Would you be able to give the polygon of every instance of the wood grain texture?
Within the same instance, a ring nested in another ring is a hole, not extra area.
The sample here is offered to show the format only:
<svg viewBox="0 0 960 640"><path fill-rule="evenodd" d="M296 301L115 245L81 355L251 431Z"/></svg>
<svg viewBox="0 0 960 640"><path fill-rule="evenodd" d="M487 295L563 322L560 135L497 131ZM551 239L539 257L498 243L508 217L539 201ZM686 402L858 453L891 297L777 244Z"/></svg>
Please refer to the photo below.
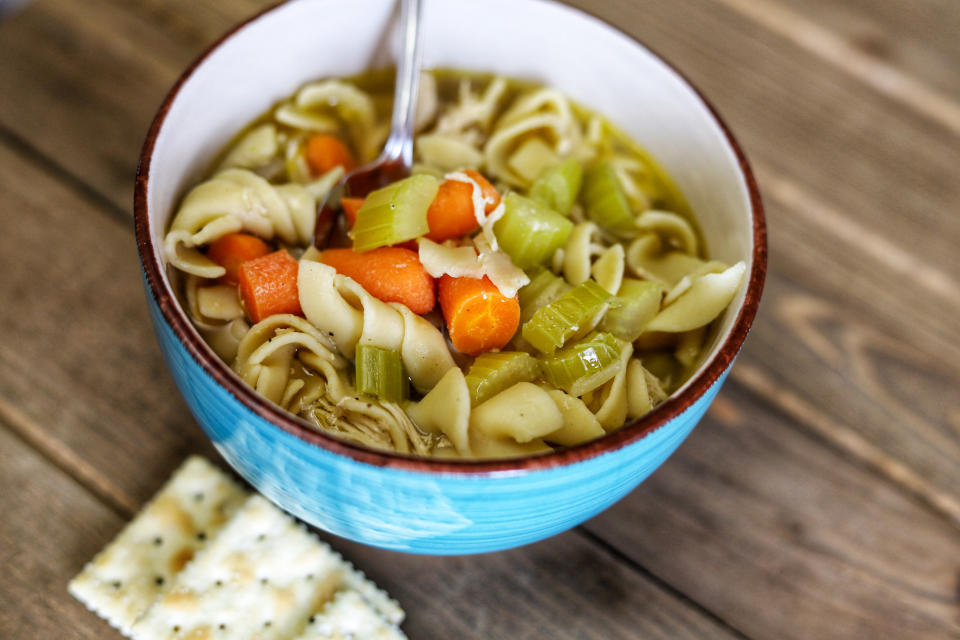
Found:
<svg viewBox="0 0 960 640"><path fill-rule="evenodd" d="M131 229L114 216L100 212L22 156L0 145L0 199L18 211L23 221L0 238L0 254L18 257L0 280L0 321L10 339L0 344L0 416L15 416L7 425L50 459L69 466L74 477L128 520L134 514L129 505L143 504L190 451L218 457L189 415L164 368L146 316ZM649 638L736 638L736 634L698 608L622 562L574 531L520 551L461 559L424 559L351 546L352 557L386 585L411 611L412 637L490 638L586 637L631 638L638 632ZM39 514L23 514L24 523L41 522ZM35 282L45 282L44 296L36 296ZM116 533L97 537L96 549ZM0 506L6 514L8 493L4 491ZM522 608L504 608L509 602L524 602ZM38 623L29 612L25 629ZM37 500L34 508L44 509L44 500ZM62 535L71 535L70 519ZM16 592L17 603L27 595ZM77 468L74 457L85 461Z"/></svg>
<svg viewBox="0 0 960 640"><path fill-rule="evenodd" d="M6 211L15 212L17 221L0 234L0 254L6 256L0 284L0 322L7 337L0 344L0 404L15 406L24 436L54 459L63 459L57 451L63 445L76 452L100 475L115 480L119 472L132 482L122 484L135 505L143 502L189 451L212 452L212 447L191 419L167 372L149 324L131 224L99 209L9 149L0 147L0 198ZM147 441L169 454L160 458L140 455ZM144 407L150 407L148 421L140 423Z"/></svg>
<svg viewBox="0 0 960 640"><path fill-rule="evenodd" d="M221 3L211 0L131 3L124 0L93 0L81 3L70 0L34 0L22 11L0 25L0 88L0 127L33 147L70 175L86 183L113 202L119 210L130 211L133 180L140 148L153 116L168 89L191 60L233 24L273 2L259 1Z"/></svg>
<svg viewBox="0 0 960 640"><path fill-rule="evenodd" d="M667 464L619 504L586 524L587 528L752 638L960 638L960 600L956 591L960 574L960 537L956 529L867 471L851 465L795 428L788 417L752 401L751 394L734 380L721 392L727 407L711 413Z"/></svg>
<svg viewBox="0 0 960 640"><path fill-rule="evenodd" d="M877 2L870 0L848 0L841 2L826 0L752 0L756 6L755 11L763 11L768 4L772 4L816 25L882 65L891 67L953 100L960 102L960 75L956 72L960 61L960 13L954 0L913 0L909 3Z"/></svg>
<svg viewBox="0 0 960 640"><path fill-rule="evenodd" d="M55 638L63 640L101 638L117 638L122 637L67 593L67 583L122 525L122 520L108 508L10 432L0 420L0 511L0 566L4 567L0 585L0 637L11 640L23 638Z"/></svg>
<svg viewBox="0 0 960 640"><path fill-rule="evenodd" d="M957 9L953 0L852 0L840 4L823 0L573 0L663 53L703 89L731 125L754 163L768 210L771 262L762 310L729 383L689 442L639 490L580 531L514 552L461 559L414 558L332 541L411 607L411 637L596 637L937 638L960 637L960 533L950 523L960 524L960 302L959 131ZM32 551L18 538L2 560L17 561L17 582L0 580L0 601L19 603L12 613L0 605L0 637L100 637L93 615L76 617L55 591L77 568L119 528L118 520L149 497L187 453L213 451L175 392L150 332L127 213L139 144L161 99L183 67L229 26L269 3L261 0L86 0L33 0L18 16L0 23L0 251L0 327L0 420L23 440L0 433L1 473L21 480L36 472L50 475L22 496L0 492L0 506L24 521L0 525L0 543L58 526L64 529ZM39 605L21 604L31 581L44 586ZM919 85L936 97L930 108L924 95L903 91ZM883 84L888 69L899 84Z"/></svg>
<svg viewBox="0 0 960 640"><path fill-rule="evenodd" d="M572 531L540 543L505 552L462 557L425 557L387 552L335 539L329 541L407 606L408 618L403 627L411 638L456 638L473 639L508 638L520 640L594 638L743 638L738 632L703 615L684 598L675 597L615 555L607 553L578 531Z"/></svg>

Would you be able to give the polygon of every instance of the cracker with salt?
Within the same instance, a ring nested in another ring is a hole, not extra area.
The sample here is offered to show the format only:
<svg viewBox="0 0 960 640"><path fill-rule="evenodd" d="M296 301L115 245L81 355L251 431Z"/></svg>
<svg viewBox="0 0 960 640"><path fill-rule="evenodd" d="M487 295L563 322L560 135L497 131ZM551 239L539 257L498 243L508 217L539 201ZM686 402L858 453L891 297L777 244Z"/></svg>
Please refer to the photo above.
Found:
<svg viewBox="0 0 960 640"><path fill-rule="evenodd" d="M171 638L215 640L276 640L293 637L305 627L310 616L321 609L348 582L360 582L381 601L393 602L327 546L261 496L255 494L245 503L211 543L196 555L188 567L178 575L171 586L133 627L133 639L138 640L156 640Z"/></svg>
<svg viewBox="0 0 960 640"><path fill-rule="evenodd" d="M128 635L133 624L170 585L173 579L191 559L225 524L246 498L246 493L228 476L201 457L193 456L183 464L154 498L127 527L70 582L69 590L71 594L122 632Z"/></svg>
<svg viewBox="0 0 960 640"><path fill-rule="evenodd" d="M361 594L351 589L347 589L337 593L332 601L325 606L321 613L312 616L306 628L295 640L406 640L406 637L400 629L386 621Z"/></svg>

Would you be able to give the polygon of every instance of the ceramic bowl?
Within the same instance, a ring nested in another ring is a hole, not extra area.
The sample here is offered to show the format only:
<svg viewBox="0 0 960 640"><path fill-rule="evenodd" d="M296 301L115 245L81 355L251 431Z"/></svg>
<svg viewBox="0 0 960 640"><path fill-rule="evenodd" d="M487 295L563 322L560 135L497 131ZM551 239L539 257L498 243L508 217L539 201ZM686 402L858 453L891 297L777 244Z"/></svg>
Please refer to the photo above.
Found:
<svg viewBox="0 0 960 640"><path fill-rule="evenodd" d="M408 552L439 554L464 554L504 549L543 539L581 523L626 495L669 457L699 421L720 388L747 333L758 305L765 269L765 228L757 189L742 150L709 104L668 64L622 32L576 9L537 0L425 0L423 29L425 66L490 71L553 85L577 101L607 116L649 151L673 177L697 215L712 256L728 263L745 260L749 279L721 320L702 366L684 387L644 418L593 442L543 455L509 460L477 461L430 460L370 450L312 430L304 422L274 407L241 382L200 338L173 292L160 246L167 223L184 192L202 176L217 151L248 122L311 79L352 74L391 64L396 10L392 0L299 0L271 8L228 33L186 70L160 107L143 147L135 190L136 229L151 317L169 369L195 417L228 462L257 489L289 513L333 534L371 545Z"/></svg>

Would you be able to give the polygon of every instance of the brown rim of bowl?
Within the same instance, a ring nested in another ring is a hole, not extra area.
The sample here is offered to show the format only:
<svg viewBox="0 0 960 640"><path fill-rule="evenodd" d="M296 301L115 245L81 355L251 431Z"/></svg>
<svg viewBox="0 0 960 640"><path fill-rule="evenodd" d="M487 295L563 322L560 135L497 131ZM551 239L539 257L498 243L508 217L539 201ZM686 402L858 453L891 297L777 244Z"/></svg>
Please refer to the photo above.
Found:
<svg viewBox="0 0 960 640"><path fill-rule="evenodd" d="M728 336L712 360L680 393L670 398L646 415L605 436L584 444L526 457L488 460L456 460L428 458L380 451L354 444L312 429L307 422L273 405L240 380L224 362L217 357L178 307L173 293L164 286L160 264L150 233L147 206L147 189L152 155L157 136L168 112L180 89L201 63L227 40L251 23L286 4L280 1L232 28L209 47L183 72L164 99L150 127L139 159L134 196L135 230L140 258L153 298L170 327L202 369L250 411L286 432L321 448L366 464L415 472L446 473L471 475L498 472L543 470L589 459L636 442L686 411L711 387L732 364L749 330L758 308L766 271L767 250L765 220L759 189L743 150L712 104L676 67L648 47L604 20L579 9L565 5L560 6L602 23L638 44L664 63L694 91L721 129L734 153L749 192L753 227L753 262L743 305Z"/></svg>

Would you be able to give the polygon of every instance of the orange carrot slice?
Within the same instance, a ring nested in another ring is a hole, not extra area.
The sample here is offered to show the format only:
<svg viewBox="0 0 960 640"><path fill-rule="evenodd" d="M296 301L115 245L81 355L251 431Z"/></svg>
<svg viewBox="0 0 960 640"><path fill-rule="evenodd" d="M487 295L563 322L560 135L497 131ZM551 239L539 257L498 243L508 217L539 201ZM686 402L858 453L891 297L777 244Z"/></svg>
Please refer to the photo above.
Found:
<svg viewBox="0 0 960 640"><path fill-rule="evenodd" d="M404 304L413 312L419 314L427 313L434 308L436 301L434 280L425 270L416 252L409 249L397 247L382 247L361 253L355 252L351 249L329 249L322 252L320 261L335 268L337 272L352 278L373 296L385 302L398 302Z"/></svg>
<svg viewBox="0 0 960 640"><path fill-rule="evenodd" d="M449 239L458 238L472 232L478 227L472 198L473 188L469 183L455 180L446 180L441 185L427 212L427 220L430 231L425 236L436 242L442 242Z"/></svg>
<svg viewBox="0 0 960 640"><path fill-rule="evenodd" d="M438 283L439 301L453 346L462 353L475 355L505 346L516 332L519 325L521 312L517 297L506 298L489 279L459 278L444 275Z"/></svg>
<svg viewBox="0 0 960 640"><path fill-rule="evenodd" d="M357 212L362 206L366 198L358 197L343 197L341 200L341 206L348 222L348 228L352 228L356 222L357 216Z"/></svg>
<svg viewBox="0 0 960 640"><path fill-rule="evenodd" d="M241 296L248 314L255 323L272 315L288 313L302 316L297 283L298 263L286 250L280 250L242 263L239 270L239 285Z"/></svg>
<svg viewBox="0 0 960 640"><path fill-rule="evenodd" d="M269 245L258 237L247 233L232 233L219 238L209 245L206 253L207 257L226 269L226 274L221 277L221 281L226 284L236 285L238 281L240 265L244 262L270 253L271 249Z"/></svg>
<svg viewBox="0 0 960 640"><path fill-rule="evenodd" d="M306 160L313 175L320 175L338 166L342 166L347 173L356 167L356 163L350 151L340 139L330 134L316 134L309 139L306 146Z"/></svg>

